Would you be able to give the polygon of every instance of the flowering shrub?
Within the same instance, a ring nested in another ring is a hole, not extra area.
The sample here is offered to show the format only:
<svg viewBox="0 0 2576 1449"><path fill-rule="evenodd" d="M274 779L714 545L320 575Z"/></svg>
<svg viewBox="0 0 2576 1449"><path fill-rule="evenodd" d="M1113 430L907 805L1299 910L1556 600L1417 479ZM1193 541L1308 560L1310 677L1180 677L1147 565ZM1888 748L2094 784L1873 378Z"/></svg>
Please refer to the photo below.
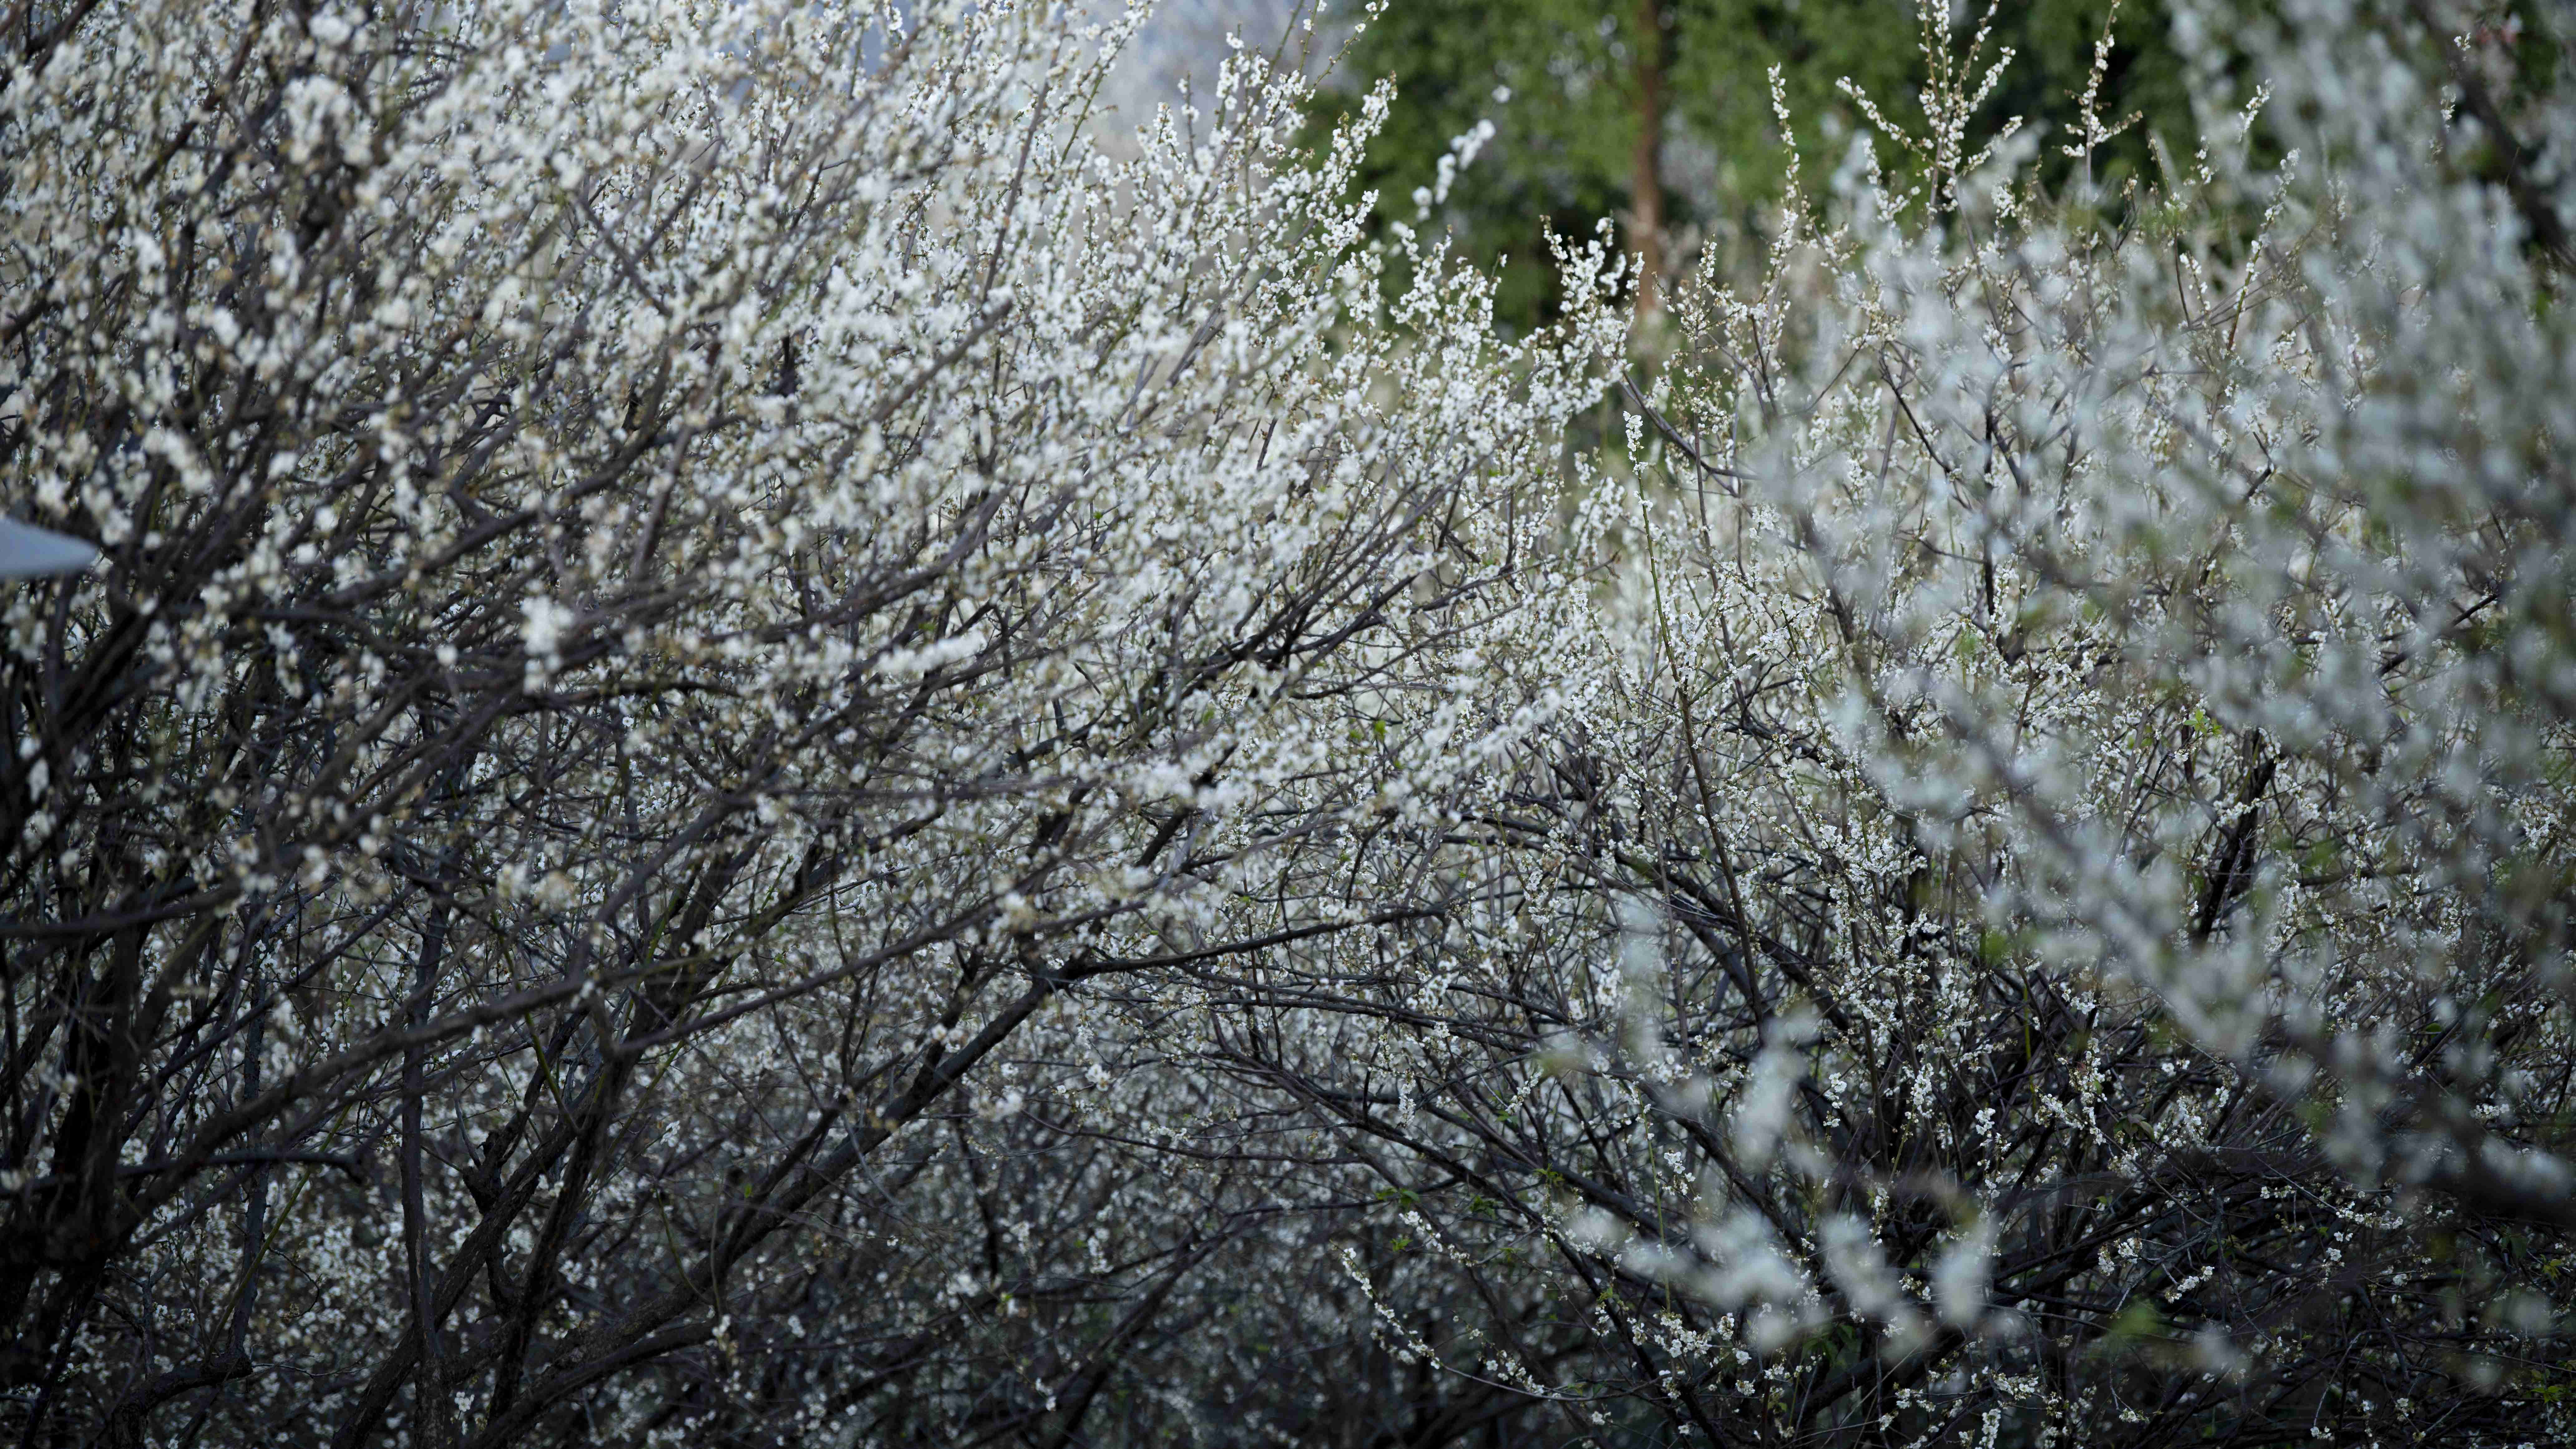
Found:
<svg viewBox="0 0 2576 1449"><path fill-rule="evenodd" d="M1968 133L1992 55L1935 56L1924 130L1860 139L1821 226L1795 200L1763 288L1677 298L1682 349L1629 412L1634 472L1595 477L1586 505L1623 560L1555 734L1494 817L1480 905L1418 928L1427 989L1352 1046L1277 1061L1356 1141L1383 1144L1418 1254L1399 1276L1476 1283L1488 1316L1440 1335L1392 1310L1382 1331L1406 1352L1553 1397L1574 1433L1829 1443L2523 1442L2566 1439L2570 1168L2571 584L2576 339L2554 297L2563 214L2563 104L2521 82L2521 136L2456 106L2465 83L2510 58L2409 16L2320 2L2237 32L2278 81L2153 190L2047 197L2017 179L2038 137ZM1897 144L1925 168L1911 191L1881 184L1874 148ZM2116 128L2082 105L2062 144L2078 159Z"/></svg>
<svg viewBox="0 0 2576 1449"><path fill-rule="evenodd" d="M1475 661L1554 518L1534 487L1614 330L1603 311L1527 348L1497 346L1481 324L1485 283L1432 262L1391 319L1343 192L1360 135L1305 163L1293 79L1239 60L1208 115L1166 115L1115 165L1079 129L1116 40L1039 8L823 10L785 4L282 6L137 1L20 10L0 115L7 164L6 477L39 519L102 544L98 570L9 598L7 1250L0 1277L13 1433L350 1443L681 1434L702 1409L796 1438L858 1413L919 1425L1072 1424L1140 1319L1093 1324L1099 1301L1147 1303L1260 1214L1240 1190L1128 1227L1134 1168L1084 1169L1093 1138L1151 1137L1163 1097L1105 1096L1024 1163L974 1134L1098 1073L1087 998L1118 981L1436 908L1402 873L1421 843L1379 830L1370 897L1343 892L1352 830L1408 819L1536 717L1537 687ZM952 1339L1036 1315L1035 1344L942 1360ZM1598 292L1616 272L1599 252L1570 261Z"/></svg>
<svg viewBox="0 0 2576 1449"><path fill-rule="evenodd" d="M2041 134L1973 135L1991 57L1942 53L1919 136L1870 107L1924 179L1895 194L1860 143L1823 208L1795 195L1762 289L1675 298L1676 350L1627 404L1616 458L1563 458L1626 318L1606 248L1565 246L1566 320L1522 345L1494 339L1490 283L1399 230L1410 290L1390 305L1349 184L1375 112L1302 155L1299 70L1237 56L1207 110L1163 114L1114 160L1085 134L1118 26L1035 7L497 3L340 10L95 0L19 11L0 104L6 194L0 472L39 521L101 545L90 574L9 594L5 1043L0 1422L29 1442L1444 1442L1470 1437L2020 1444L2564 1439L2569 1113L2570 337L2562 310L2568 116L2519 31L2298 0L2276 25L2180 10L2186 50L2223 22L2267 64L2275 94L2240 113L2213 63L2209 147L2150 191L2046 196L2016 178ZM2076 159L2115 129L2077 101Z"/></svg>

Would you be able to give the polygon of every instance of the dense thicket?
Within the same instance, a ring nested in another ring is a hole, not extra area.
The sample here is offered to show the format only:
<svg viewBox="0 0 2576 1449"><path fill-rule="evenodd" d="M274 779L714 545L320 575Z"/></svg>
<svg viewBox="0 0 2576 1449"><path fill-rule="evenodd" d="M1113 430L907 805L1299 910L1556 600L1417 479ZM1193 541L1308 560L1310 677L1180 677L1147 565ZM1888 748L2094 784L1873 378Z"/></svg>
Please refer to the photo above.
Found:
<svg viewBox="0 0 2576 1449"><path fill-rule="evenodd" d="M1758 287L1680 287L1666 364L1622 384L1623 267L1601 243L1558 245L1565 317L1527 340L1496 339L1492 284L1349 197L1381 100L1309 154L1304 83L1251 55L1111 161L1085 127L1120 38L1049 8L502 2L347 8L97 0L15 10L0 106L0 477L32 519L99 543L92 571L8 596L0 895L0 1429L34 1443L2060 1443L2523 1442L2569 1438L2570 986L2576 342L2561 312L2576 111L2551 88L2558 16L2298 4L2283 24L2179 8L2209 145L2159 187L2089 190L2094 104L2065 101L2063 183L2033 181L2031 133L1987 147L1970 34L1933 20L1923 129L1878 125L1823 188L1790 190ZM1569 456L1565 427L1615 386L1625 447ZM2278 90L2249 98L2204 38L2222 28Z"/></svg>

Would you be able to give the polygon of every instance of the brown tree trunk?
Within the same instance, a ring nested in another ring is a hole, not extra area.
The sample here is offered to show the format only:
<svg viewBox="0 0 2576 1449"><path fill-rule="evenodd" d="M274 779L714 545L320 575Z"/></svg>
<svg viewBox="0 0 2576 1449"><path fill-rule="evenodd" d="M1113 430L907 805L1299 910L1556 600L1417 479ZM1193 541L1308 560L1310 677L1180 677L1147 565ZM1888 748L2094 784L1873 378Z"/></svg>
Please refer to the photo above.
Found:
<svg viewBox="0 0 2576 1449"><path fill-rule="evenodd" d="M1639 0L1635 45L1635 100L1637 127L1632 160L1631 246L1641 257L1635 310L1640 320L1661 310L1660 284L1664 268L1664 191L1660 171L1660 139L1663 132L1666 59L1663 0Z"/></svg>

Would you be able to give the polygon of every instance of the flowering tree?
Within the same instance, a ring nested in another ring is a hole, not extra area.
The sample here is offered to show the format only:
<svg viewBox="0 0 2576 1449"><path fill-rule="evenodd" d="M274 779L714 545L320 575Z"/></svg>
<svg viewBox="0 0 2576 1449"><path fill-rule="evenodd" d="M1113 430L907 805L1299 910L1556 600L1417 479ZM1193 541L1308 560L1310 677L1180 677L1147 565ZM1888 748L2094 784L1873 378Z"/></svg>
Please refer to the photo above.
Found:
<svg viewBox="0 0 2576 1449"><path fill-rule="evenodd" d="M1795 192L1762 289L1677 295L1682 348L1627 405L1616 459L1560 456L1627 315L1605 251L1565 246L1567 320L1524 345L1493 340L1490 284L1345 198L1378 108L1303 155L1301 68L1238 56L1206 111L1164 114L1114 160L1085 131L1121 37L1046 8L510 3L353 8L99 0L13 11L0 115L6 194L0 468L40 522L102 549L86 576L9 587L1 1294L3 1423L28 1443L999 1442L2241 1442L2564 1438L2569 1130L2570 333L2562 309L2572 106L2545 84L2546 19L2295 3L2277 28L2185 9L2178 48L2222 23L2276 75L2268 107L2201 76L2210 146L2152 188L2048 194L2023 181L2036 131L1978 148L1991 56L1938 50L1914 130L1864 100L1910 191L1857 150L1820 209ZM2081 98L2060 137L2078 171L2113 129Z"/></svg>
<svg viewBox="0 0 2576 1449"><path fill-rule="evenodd" d="M1151 1132L1156 1095L982 1147L970 1122L1018 1114L1041 1069L1080 1080L1090 996L1113 982L1438 909L1407 873L1418 806L1526 724L1521 681L1474 662L1553 517L1531 490L1608 325L1506 352L1482 328L1483 284L1430 263L1393 329L1344 203L1357 132L1312 166L1287 151L1302 97L1271 68L1238 61L1210 114L1163 116L1131 163L1096 156L1079 129L1117 39L1041 9L847 10L768 4L210 6L140 0L13 10L0 135L7 166L5 464L13 495L106 553L87 577L10 596L6 1246L0 1281L13 1426L25 1435L456 1444L683 1432L701 1414L797 1436L855 1414L920 1430L1067 1434L1178 1279L1260 1219L1267 1190L1219 1186L1131 1227L1132 1160L1085 1169L1079 1155ZM1004 1335L1001 1349L947 1356L966 1329Z"/></svg>
<svg viewBox="0 0 2576 1449"><path fill-rule="evenodd" d="M1812 228L1795 198L1763 291L1682 298L1687 352L1632 410L1636 474L1594 482L1625 567L1595 626L1602 661L1502 816L1487 915L1453 915L1429 994L1360 1048L1261 1063L1391 1158L1420 1278L1529 1290L1537 1262L1591 1315L1586 1373L1533 1373L1520 1326L1570 1318L1532 1306L1444 1332L1388 1309L1386 1334L1407 1352L1544 1391L1583 1421L1735 1441L2518 1441L2566 1437L2566 1268L2572 1197L2568 615L2576 347L2561 310L2567 111L2489 21L2310 4L2240 32L2283 80L2154 191L2045 197L2018 179L2031 137L1972 152L1988 57L1934 57L1919 132L1879 122L1925 173L1896 194L1864 143L1837 184L1837 228ZM2112 131L2086 100L2062 146L2079 163ZM2266 169L2248 156L2258 110L2288 157Z"/></svg>
<svg viewBox="0 0 2576 1449"><path fill-rule="evenodd" d="M2319 4L2234 31L2281 79L2154 189L2047 196L2022 183L2031 134L1976 149L1992 54L1935 55L1920 130L1878 122L1924 169L1900 192L1859 145L1822 228L1795 198L1762 290L1685 294L1676 315L1693 346L1631 402L1633 472L1594 478L1585 513L1621 561L1554 736L1486 826L1485 907L1416 926L1420 991L1324 1047L1227 1060L1283 1084L1381 1154L1409 1264L1372 1276L1393 1348L1557 1400L1579 1432L1832 1443L2512 1442L2565 1436L2570 1154L2570 570L2576 344L2562 311L2566 101L2542 89L2500 22ZM1489 1309L1469 1322L1406 1314L1402 1294L1448 1280L1478 1284ZM2079 164L2112 130L2083 98L2060 145Z"/></svg>

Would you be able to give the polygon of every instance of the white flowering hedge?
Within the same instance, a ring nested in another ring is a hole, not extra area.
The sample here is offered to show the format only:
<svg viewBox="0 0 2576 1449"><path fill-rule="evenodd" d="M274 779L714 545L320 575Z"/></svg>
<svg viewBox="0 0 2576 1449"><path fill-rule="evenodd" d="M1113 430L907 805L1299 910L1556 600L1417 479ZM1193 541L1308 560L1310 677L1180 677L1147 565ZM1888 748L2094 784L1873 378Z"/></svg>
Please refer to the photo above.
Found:
<svg viewBox="0 0 2576 1449"><path fill-rule="evenodd" d="M0 1142L0 1428L26 1439L241 1444L1447 1442L2518 1442L2568 1436L2569 1102L2572 337L2562 314L2571 122L2540 63L2576 39L2560 18L2299 7L2277 26L2180 9L2188 49L2224 29L2275 77L2253 110L2212 61L2208 148L2144 192L2047 196L2021 179L2035 131L1976 151L1978 56L1936 64L1908 193L1858 151L1824 205L1794 199L1760 289L1686 288L1614 458L1564 452L1622 346L1621 267L1601 245L1562 248L1569 308L1544 337L1496 337L1487 285L1347 194L1375 110L1306 151L1296 67L1242 53L1211 97L1102 152L1091 107L1124 35L1048 8L516 2L341 8L103 0L16 10L0 96L0 474L13 507L104 550L90 573L7 597L5 1142ZM1415 251L1404 296L1382 294L1386 249ZM2077 152L2109 129L2071 101Z"/></svg>

